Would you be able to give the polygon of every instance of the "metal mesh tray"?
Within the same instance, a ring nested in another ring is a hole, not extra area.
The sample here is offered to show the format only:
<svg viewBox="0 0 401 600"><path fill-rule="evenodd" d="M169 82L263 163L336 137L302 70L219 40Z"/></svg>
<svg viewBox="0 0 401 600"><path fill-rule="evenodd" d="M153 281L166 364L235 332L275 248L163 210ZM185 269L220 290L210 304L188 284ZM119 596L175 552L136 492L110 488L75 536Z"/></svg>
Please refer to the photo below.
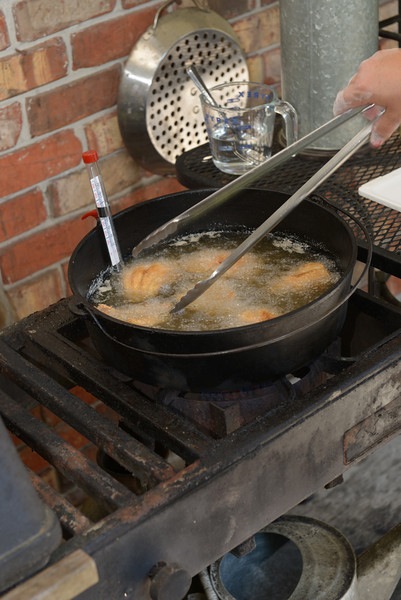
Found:
<svg viewBox="0 0 401 600"><path fill-rule="evenodd" d="M317 189L316 193L338 206L347 210L354 216L362 221L370 233L374 246L374 256L373 265L397 276L401 276L401 215L397 212L358 195L358 187L372 179L390 172L401 167L401 140L399 135L395 134L379 151L367 146L353 156ZM189 188L218 188L232 181L234 177L221 172L213 165L208 144L205 144L183 154L176 160L176 175L181 184ZM256 182L253 187L274 190L292 194L316 172L329 157L323 156L298 155ZM281 147L275 147L276 152Z"/></svg>

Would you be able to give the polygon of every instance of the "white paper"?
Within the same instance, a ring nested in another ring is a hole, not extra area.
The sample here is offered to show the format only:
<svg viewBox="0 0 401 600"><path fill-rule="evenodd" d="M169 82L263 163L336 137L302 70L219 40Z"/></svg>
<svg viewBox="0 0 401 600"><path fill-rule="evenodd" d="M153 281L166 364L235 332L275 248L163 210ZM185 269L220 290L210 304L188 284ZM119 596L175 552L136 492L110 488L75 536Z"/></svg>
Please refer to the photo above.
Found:
<svg viewBox="0 0 401 600"><path fill-rule="evenodd" d="M374 179L360 186L358 190L359 194L364 197L377 202L397 211L401 211L401 167L383 176Z"/></svg>

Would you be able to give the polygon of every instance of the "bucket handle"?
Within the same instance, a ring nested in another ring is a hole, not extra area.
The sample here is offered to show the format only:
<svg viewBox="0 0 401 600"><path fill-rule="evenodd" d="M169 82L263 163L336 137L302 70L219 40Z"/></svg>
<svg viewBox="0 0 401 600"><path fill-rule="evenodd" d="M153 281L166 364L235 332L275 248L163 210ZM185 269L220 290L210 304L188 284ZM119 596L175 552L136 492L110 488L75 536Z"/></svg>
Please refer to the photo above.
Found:
<svg viewBox="0 0 401 600"><path fill-rule="evenodd" d="M153 31L156 29L162 12L171 5L175 3L180 6L182 0L168 0L162 4L157 11L155 15L152 27ZM208 0L192 0L193 4L199 9L207 12L209 11Z"/></svg>

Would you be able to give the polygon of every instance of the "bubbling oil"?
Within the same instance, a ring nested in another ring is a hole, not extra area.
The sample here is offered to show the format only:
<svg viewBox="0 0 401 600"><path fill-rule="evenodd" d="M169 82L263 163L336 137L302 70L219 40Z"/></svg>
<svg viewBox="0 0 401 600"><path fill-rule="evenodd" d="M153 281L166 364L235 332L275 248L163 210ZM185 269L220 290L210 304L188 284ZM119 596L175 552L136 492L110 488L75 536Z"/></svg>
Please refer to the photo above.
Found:
<svg viewBox="0 0 401 600"><path fill-rule="evenodd" d="M171 310L182 296L198 282L210 276L214 269L251 233L247 230L239 231L215 230L183 236L151 250L142 258L128 260L119 274L106 269L93 283L89 292L89 300L106 314L123 321L142 326L168 330L185 331L219 330L243 326L277 317L297 309L313 301L333 287L341 275L335 260L326 249L313 242L292 235L276 233L266 235L253 250L247 253L194 302L180 312L171 314Z"/></svg>

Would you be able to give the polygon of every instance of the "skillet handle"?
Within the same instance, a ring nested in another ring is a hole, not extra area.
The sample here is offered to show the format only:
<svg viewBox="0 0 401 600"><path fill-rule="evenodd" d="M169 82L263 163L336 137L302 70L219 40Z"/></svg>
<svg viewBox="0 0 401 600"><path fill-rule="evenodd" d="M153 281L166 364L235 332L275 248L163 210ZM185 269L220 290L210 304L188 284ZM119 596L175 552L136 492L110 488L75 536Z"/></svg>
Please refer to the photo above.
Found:
<svg viewBox="0 0 401 600"><path fill-rule="evenodd" d="M84 301L81 297L77 296L72 296L69 300L69 309L75 316L86 319L90 319L102 332L106 336L110 339L115 341L113 337L107 332L100 321L97 316L92 309L92 307L89 303Z"/></svg>
<svg viewBox="0 0 401 600"><path fill-rule="evenodd" d="M118 339L113 337L103 326L101 322L93 311L90 305L80 298L72 296L69 303L69 308L73 314L78 317L91 320L93 324L95 324L104 336L109 340L115 343L117 341L120 346L130 351L136 350L136 347L129 345ZM149 355L154 353L148 352Z"/></svg>
<svg viewBox="0 0 401 600"><path fill-rule="evenodd" d="M87 304L83 301L81 297L72 295L68 301L68 307L72 314L78 317L82 318L86 318L90 316L90 311Z"/></svg>

